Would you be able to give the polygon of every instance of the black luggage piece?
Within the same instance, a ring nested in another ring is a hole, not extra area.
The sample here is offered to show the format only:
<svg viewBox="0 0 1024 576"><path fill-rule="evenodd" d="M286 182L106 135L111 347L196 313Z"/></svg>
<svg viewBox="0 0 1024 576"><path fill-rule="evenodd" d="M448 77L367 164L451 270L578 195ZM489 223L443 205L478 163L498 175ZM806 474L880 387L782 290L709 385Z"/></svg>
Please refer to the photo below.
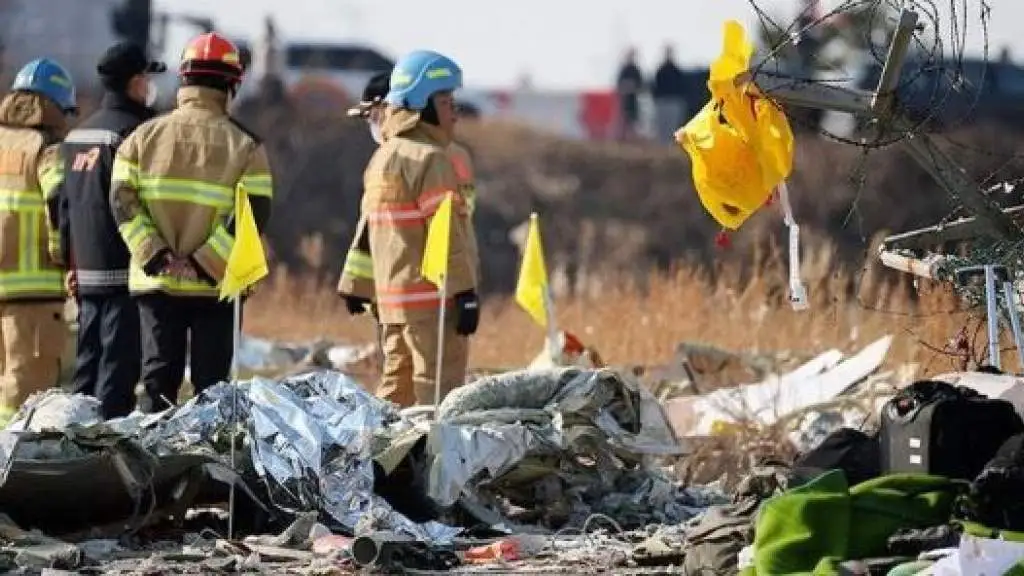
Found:
<svg viewBox="0 0 1024 576"><path fill-rule="evenodd" d="M880 450L878 438L852 428L842 428L833 432L818 446L801 455L794 461L793 469L801 473L809 472L813 477L834 469L842 470L851 486L881 476L880 461Z"/></svg>
<svg viewBox="0 0 1024 576"><path fill-rule="evenodd" d="M883 473L922 473L942 476L953 479L973 480L1008 438L1024 431L1024 423L1010 402L985 397L970 389L938 381L918 381L902 390L883 407L881 415L880 443L881 449L881 468Z"/></svg>

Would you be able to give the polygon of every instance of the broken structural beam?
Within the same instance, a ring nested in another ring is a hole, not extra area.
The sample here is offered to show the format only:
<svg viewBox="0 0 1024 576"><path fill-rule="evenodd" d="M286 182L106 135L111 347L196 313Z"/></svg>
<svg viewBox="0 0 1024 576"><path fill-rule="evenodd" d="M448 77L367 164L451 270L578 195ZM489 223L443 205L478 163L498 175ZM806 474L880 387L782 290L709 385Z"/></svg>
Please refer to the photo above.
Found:
<svg viewBox="0 0 1024 576"><path fill-rule="evenodd" d="M1024 230L1002 211L1000 207L990 200L955 161L938 147L926 134L912 134L908 123L902 118L892 116L891 102L906 55L908 46L916 27L917 13L905 9L901 13L900 23L890 47L877 92L872 92L761 73L757 74L755 81L760 90L776 101L793 106L849 113L869 117L886 126L890 125L908 134L902 141L909 154L943 187L954 203L961 203L986 224L978 231L1005 241L1024 238ZM741 76L741 80L751 80L752 72Z"/></svg>
<svg viewBox="0 0 1024 576"><path fill-rule="evenodd" d="M962 218L949 222L913 230L888 236L881 243L882 251L903 250L921 251L935 249L943 244L953 242L961 242L985 235L987 224L985 220L972 216ZM1024 205L1013 206L1002 210L1003 215L1016 221L1024 215Z"/></svg>

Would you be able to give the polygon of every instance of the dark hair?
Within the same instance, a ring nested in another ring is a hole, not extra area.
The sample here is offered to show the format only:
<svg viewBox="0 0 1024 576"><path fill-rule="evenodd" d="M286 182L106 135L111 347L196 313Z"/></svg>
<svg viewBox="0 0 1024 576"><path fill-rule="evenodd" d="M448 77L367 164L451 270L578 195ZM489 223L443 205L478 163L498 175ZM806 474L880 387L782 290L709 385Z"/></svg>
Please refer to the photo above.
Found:
<svg viewBox="0 0 1024 576"><path fill-rule="evenodd" d="M233 95L237 87L237 83L229 79L220 76L206 75L190 75L181 78L181 86L192 86L212 88Z"/></svg>
<svg viewBox="0 0 1024 576"><path fill-rule="evenodd" d="M440 123L433 97L430 97L426 106L420 113L420 119L424 122L438 127Z"/></svg>
<svg viewBox="0 0 1024 576"><path fill-rule="evenodd" d="M134 76L125 77L121 75L113 76L101 75L100 80L103 87L110 91L117 93L122 93L126 91L130 81Z"/></svg>

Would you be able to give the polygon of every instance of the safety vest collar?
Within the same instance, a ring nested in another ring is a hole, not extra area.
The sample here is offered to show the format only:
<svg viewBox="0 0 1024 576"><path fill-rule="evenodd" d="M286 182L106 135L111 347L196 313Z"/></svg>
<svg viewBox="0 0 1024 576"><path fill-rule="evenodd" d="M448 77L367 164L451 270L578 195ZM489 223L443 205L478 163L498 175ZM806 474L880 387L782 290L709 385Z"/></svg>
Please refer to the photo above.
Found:
<svg viewBox="0 0 1024 576"><path fill-rule="evenodd" d="M56 138L61 139L65 136L69 129L66 117L58 106L42 95L21 91L17 91L6 94L0 102L0 124L16 128L28 128L46 131Z"/></svg>
<svg viewBox="0 0 1024 576"><path fill-rule="evenodd" d="M219 90L202 86L184 86L179 88L176 95L176 99L178 108L198 109L205 110L220 115L227 115L227 94Z"/></svg>
<svg viewBox="0 0 1024 576"><path fill-rule="evenodd" d="M409 133L414 137L418 136L443 147L447 147L452 143L452 139L438 127L421 121L417 125L414 130Z"/></svg>
<svg viewBox="0 0 1024 576"><path fill-rule="evenodd" d="M420 120L420 112L404 109L395 108L390 106L385 109L385 116L381 128L382 137L385 140L402 135L416 127Z"/></svg>

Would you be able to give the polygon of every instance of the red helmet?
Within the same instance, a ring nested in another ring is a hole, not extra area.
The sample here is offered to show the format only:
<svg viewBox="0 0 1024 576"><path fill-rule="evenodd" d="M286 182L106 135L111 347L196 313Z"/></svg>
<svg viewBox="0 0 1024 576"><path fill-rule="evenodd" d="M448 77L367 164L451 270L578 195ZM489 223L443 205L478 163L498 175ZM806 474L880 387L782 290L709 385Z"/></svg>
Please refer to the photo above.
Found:
<svg viewBox="0 0 1024 576"><path fill-rule="evenodd" d="M189 42L183 51L179 68L179 75L183 77L192 76L215 76L224 78L234 82L240 82L243 73L243 69L239 50L235 44L216 32L209 32L198 36Z"/></svg>

